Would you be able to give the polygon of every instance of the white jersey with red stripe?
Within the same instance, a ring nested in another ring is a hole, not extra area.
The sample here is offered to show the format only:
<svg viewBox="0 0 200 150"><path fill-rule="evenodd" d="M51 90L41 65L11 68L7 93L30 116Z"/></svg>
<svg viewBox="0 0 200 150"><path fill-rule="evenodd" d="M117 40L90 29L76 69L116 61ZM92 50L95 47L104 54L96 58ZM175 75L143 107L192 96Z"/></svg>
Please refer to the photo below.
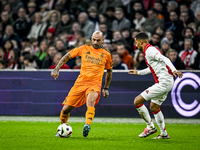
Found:
<svg viewBox="0 0 200 150"><path fill-rule="evenodd" d="M176 70L176 69L168 58L163 55L162 54L159 49L149 44L147 44L144 49L143 53L145 58L146 63L148 67L149 68L147 68L143 70L138 71L138 75L143 75L147 74L152 73L156 83L171 81L173 79L173 75L172 72Z"/></svg>

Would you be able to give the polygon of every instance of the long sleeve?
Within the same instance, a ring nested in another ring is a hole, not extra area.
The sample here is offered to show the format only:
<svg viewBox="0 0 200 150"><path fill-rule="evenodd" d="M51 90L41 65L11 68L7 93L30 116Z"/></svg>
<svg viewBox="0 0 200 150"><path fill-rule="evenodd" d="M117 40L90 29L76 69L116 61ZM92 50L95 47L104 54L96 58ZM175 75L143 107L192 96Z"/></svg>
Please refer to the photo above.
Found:
<svg viewBox="0 0 200 150"><path fill-rule="evenodd" d="M169 59L170 58L165 57L165 56L158 53L157 52L155 56L154 54L154 59L158 60L159 61L164 62L172 71L173 72L177 70L174 66Z"/></svg>
<svg viewBox="0 0 200 150"><path fill-rule="evenodd" d="M164 57L163 60L168 67L169 65L169 67L172 71L173 72L177 70L174 66L169 59L170 58Z"/></svg>
<svg viewBox="0 0 200 150"><path fill-rule="evenodd" d="M138 71L138 75L144 75L152 73L151 72L148 66L147 68L142 70Z"/></svg>

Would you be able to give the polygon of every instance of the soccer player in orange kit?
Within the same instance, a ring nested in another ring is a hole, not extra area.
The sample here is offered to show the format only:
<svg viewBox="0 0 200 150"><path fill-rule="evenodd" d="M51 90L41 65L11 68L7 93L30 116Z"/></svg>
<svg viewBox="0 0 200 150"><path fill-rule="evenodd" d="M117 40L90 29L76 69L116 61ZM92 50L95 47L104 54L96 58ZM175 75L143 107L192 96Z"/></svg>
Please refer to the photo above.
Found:
<svg viewBox="0 0 200 150"><path fill-rule="evenodd" d="M106 77L105 81L105 85L102 91L103 97L107 98L109 95L109 86L111 81L112 75L112 67L113 65L111 55L109 51L103 48L102 43L104 41L103 37L103 33L100 31L95 31L92 35L92 43L87 45L86 44L79 47L75 48L63 56L59 62L54 70L52 70L51 75L56 79L59 75L59 69L70 59L81 55L81 67L80 74L77 79L74 85L68 94L63 103L63 107L61 111L60 116L61 123L67 123L68 119L73 108L80 107L86 103L87 109L85 116L86 118L85 124L83 128L83 137L87 137L90 130L90 125L94 117L95 113L95 107L99 100L100 96L102 82L102 78L104 73L104 69L107 69Z"/></svg>

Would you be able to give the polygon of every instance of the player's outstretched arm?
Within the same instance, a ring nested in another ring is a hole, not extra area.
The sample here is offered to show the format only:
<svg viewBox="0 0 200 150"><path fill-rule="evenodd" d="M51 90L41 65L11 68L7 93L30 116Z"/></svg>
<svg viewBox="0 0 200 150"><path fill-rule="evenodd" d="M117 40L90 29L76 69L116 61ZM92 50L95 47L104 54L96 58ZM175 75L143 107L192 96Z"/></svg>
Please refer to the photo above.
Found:
<svg viewBox="0 0 200 150"><path fill-rule="evenodd" d="M169 66L169 67L172 71L174 76L176 77L179 76L177 77L182 78L183 75L182 72L176 70L176 69L170 60L170 59L162 55L156 55L158 56L153 58L156 58L161 61L165 62L166 65Z"/></svg>
<svg viewBox="0 0 200 150"><path fill-rule="evenodd" d="M182 72L176 70L176 71L173 72L173 74L175 77L179 76L177 77L182 78L183 75Z"/></svg>
<svg viewBox="0 0 200 150"><path fill-rule="evenodd" d="M130 74L138 75L138 71L136 70L131 70L127 73Z"/></svg>
<svg viewBox="0 0 200 150"><path fill-rule="evenodd" d="M71 60L71 56L70 53L68 53L64 55L59 62L55 68L55 69L52 70L51 74L52 78L53 76L55 80L59 75L59 70L70 58Z"/></svg>
<svg viewBox="0 0 200 150"><path fill-rule="evenodd" d="M107 98L109 95L109 87L112 77L112 69L108 69L106 75L105 85L102 91L103 95L103 97Z"/></svg>

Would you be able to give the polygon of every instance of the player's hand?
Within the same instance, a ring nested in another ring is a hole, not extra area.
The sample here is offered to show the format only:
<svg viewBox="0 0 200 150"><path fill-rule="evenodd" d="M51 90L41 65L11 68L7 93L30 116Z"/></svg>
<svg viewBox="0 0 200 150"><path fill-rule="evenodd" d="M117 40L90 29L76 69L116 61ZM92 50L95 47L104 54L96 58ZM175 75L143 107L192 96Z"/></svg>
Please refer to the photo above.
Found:
<svg viewBox="0 0 200 150"><path fill-rule="evenodd" d="M55 81L59 75L59 71L58 71L54 69L53 71L52 69L51 76L54 77Z"/></svg>
<svg viewBox="0 0 200 150"><path fill-rule="evenodd" d="M177 77L182 78L183 75L182 72L178 71L174 71L173 74L175 77L179 76Z"/></svg>
<svg viewBox="0 0 200 150"><path fill-rule="evenodd" d="M105 97L106 99L109 95L109 90L107 89L103 89L102 91L104 99Z"/></svg>
<svg viewBox="0 0 200 150"><path fill-rule="evenodd" d="M138 71L136 70L131 70L127 73L130 74L138 75Z"/></svg>

